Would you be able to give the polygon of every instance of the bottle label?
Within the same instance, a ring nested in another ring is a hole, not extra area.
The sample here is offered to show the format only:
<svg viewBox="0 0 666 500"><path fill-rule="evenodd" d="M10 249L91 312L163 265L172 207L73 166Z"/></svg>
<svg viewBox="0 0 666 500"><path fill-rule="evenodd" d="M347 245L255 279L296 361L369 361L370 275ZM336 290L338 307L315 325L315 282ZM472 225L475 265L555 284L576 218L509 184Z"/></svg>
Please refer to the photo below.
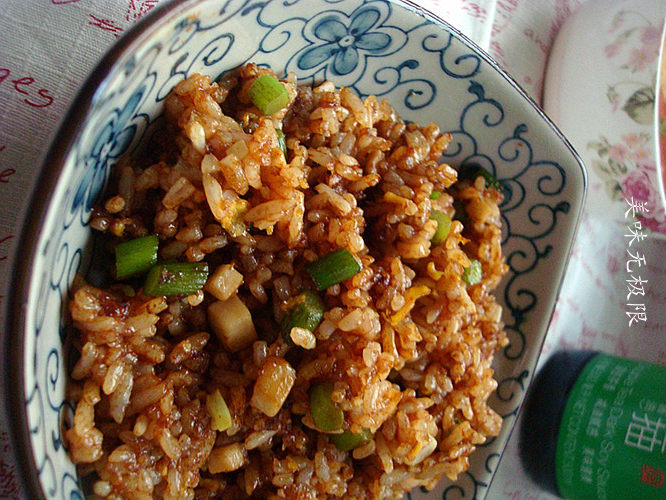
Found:
<svg viewBox="0 0 666 500"><path fill-rule="evenodd" d="M556 475L558 488L562 497L581 499L612 499L623 498L666 499L666 367L600 354L591 359L584 368L571 391L560 424L556 453Z"/></svg>

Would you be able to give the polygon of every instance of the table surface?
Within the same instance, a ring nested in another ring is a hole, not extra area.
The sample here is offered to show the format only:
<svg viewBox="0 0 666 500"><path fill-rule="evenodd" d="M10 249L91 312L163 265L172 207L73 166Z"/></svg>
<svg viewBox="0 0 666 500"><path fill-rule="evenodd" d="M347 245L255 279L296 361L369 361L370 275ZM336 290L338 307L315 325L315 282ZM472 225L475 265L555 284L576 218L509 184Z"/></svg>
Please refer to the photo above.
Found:
<svg viewBox="0 0 666 500"><path fill-rule="evenodd" d="M99 58L130 26L163 0L0 0L0 315L4 315L9 290L8 283L16 252L16 242L37 173L37 166L61 117L80 84ZM650 282L647 321L629 325L624 310L626 290L624 271L627 247L622 227L600 219L597 201L603 198L602 180L592 171L586 210L556 311L544 347L544 355L558 348L587 348L666 363L665 322L664 312L666 275L666 241L652 236L642 244ZM544 80L550 52L559 30L580 8L591 6L603 9L604 2L597 0L421 0L416 2L454 25L488 52L525 90L536 102L543 103ZM537 499L555 498L541 490L527 478L521 468L517 452L517 432L513 432L486 498ZM3 430L4 411L0 407L0 498L21 498L7 432ZM584 140L585 131L568 133L567 115L564 110L545 108L587 163L595 153ZM656 55L650 52L651 66L639 68L650 78L656 73ZM597 306L587 307L590 296L606 296ZM647 23L661 32L663 13L659 21ZM608 301L615 303L616 314L608 315ZM612 209L621 214L627 207L616 203ZM628 177L622 180L623 189L633 187ZM650 133L644 126L640 133Z"/></svg>

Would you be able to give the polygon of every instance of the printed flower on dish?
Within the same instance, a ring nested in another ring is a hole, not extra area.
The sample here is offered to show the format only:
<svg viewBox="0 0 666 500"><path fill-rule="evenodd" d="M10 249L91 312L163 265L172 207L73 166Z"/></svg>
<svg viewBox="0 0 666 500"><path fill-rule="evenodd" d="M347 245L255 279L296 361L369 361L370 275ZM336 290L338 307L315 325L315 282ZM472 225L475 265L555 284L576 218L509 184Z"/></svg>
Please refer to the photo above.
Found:
<svg viewBox="0 0 666 500"><path fill-rule="evenodd" d="M327 11L315 17L308 22L303 31L305 39L311 43L293 58L300 73L312 71L312 75L322 70L331 74L342 85L356 82L365 69L367 56L380 55L384 56L397 50L405 44L406 36L403 32L393 27L384 25L390 13L390 7L382 3L370 2L358 8L348 16L340 11Z"/></svg>
<svg viewBox="0 0 666 500"><path fill-rule="evenodd" d="M659 207L656 212L649 217L640 216L638 217L641 222L643 227L653 232L662 234L666 236L666 213L663 207Z"/></svg>
<svg viewBox="0 0 666 500"><path fill-rule="evenodd" d="M621 182L622 191L625 199L632 199L641 203L645 208L645 213L638 214L638 218L645 228L656 233L666 234L666 214L658 199L658 194L650 176L647 170L643 169L637 169L631 171Z"/></svg>
<svg viewBox="0 0 666 500"><path fill-rule="evenodd" d="M597 175L607 188L609 197L620 202L622 190L621 182L632 170L649 170L654 169L654 164L649 154L650 135L646 133L633 133L623 135L619 141L612 142L602 135L599 141L592 141L588 143L588 149L594 151L598 157L589 163Z"/></svg>
<svg viewBox="0 0 666 500"><path fill-rule="evenodd" d="M624 54L624 62L619 69L628 69L633 73L642 72L649 69L658 56L662 29L661 25L656 26L636 12L629 10L623 10L616 14L608 33L614 33L621 29L612 42L603 47L607 58L612 59Z"/></svg>
<svg viewBox="0 0 666 500"><path fill-rule="evenodd" d="M642 46L631 49L629 56L629 60L628 67L634 72L642 72L650 68L658 56L658 50L649 45L642 45Z"/></svg>
<svg viewBox="0 0 666 500"><path fill-rule="evenodd" d="M608 87L606 95L612 107L613 112L620 110L624 112L635 122L641 125L652 125L654 118L654 107L655 99L654 84L656 64L659 54L662 25L655 25L638 13L630 10L622 10L615 16L609 32L615 35L612 41L604 47L604 52L609 61L619 75L623 73L631 75L618 77L617 82Z"/></svg>
<svg viewBox="0 0 666 500"><path fill-rule="evenodd" d="M642 202L646 208L648 214L642 214L645 216L654 212L657 207L657 194L651 182L650 178L645 170L635 169L630 172L627 176L622 179L621 185L623 194L626 199L632 198L637 201Z"/></svg>
<svg viewBox="0 0 666 500"><path fill-rule="evenodd" d="M657 189L653 182L656 176L656 167L651 149L652 135L646 131L641 133L630 133L622 135L618 141L612 142L603 136L599 140L588 143L588 149L596 152L596 157L590 161L592 169L604 187L610 199L619 202L632 198L644 204L647 212L638 217L645 227L653 231L666 234L666 216L659 203Z"/></svg>

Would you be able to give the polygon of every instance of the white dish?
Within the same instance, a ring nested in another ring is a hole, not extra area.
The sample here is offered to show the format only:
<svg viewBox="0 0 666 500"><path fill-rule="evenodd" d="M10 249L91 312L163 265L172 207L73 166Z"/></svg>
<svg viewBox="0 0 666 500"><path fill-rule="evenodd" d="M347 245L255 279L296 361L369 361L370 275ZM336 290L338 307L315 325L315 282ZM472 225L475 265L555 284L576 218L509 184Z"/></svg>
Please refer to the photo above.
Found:
<svg viewBox="0 0 666 500"><path fill-rule="evenodd" d="M640 219L643 226L655 234L666 234L666 213L659 199L654 127L655 87L665 4L659 0L623 1L606 1L592 0L585 3L562 28L550 54L545 83L543 108L568 137L585 161L590 177L590 195L585 209L592 215L601 217L608 223L623 225L628 200L632 198L645 208Z"/></svg>

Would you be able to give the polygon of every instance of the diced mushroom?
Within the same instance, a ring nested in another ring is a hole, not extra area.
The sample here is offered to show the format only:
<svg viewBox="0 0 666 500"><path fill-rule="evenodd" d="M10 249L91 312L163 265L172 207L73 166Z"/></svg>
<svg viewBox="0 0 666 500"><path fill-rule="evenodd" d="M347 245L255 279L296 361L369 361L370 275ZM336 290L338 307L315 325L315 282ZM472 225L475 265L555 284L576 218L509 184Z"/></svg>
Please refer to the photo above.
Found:
<svg viewBox="0 0 666 500"><path fill-rule="evenodd" d="M235 295L224 301L217 301L211 304L208 308L208 318L211 328L226 349L232 352L237 352L251 345L257 338L256 330L253 324L251 315L249 310L237 295Z"/></svg>
<svg viewBox="0 0 666 500"><path fill-rule="evenodd" d="M208 280L205 287L206 290L219 300L225 301L235 294L237 290L243 281L243 275L234 269L233 265L229 264L225 264L218 267L212 276Z"/></svg>
<svg viewBox="0 0 666 500"><path fill-rule="evenodd" d="M272 417L278 413L285 401L295 381L296 372L284 358L268 357L260 370L257 379L255 383L250 405L266 414L267 416Z"/></svg>
<svg viewBox="0 0 666 500"><path fill-rule="evenodd" d="M227 472L231 472L239 469L247 463L247 456L245 448L242 443L232 443L230 444L218 447L212 450L208 459L208 471L212 474Z"/></svg>

